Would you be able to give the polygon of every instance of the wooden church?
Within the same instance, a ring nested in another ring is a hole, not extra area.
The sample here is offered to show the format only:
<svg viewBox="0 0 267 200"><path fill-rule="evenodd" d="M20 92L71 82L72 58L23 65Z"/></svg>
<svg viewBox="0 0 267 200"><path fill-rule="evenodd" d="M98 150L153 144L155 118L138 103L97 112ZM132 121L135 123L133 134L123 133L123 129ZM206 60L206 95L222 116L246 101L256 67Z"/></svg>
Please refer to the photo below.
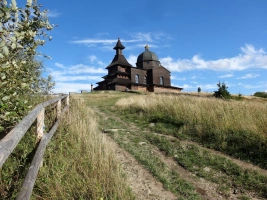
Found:
<svg viewBox="0 0 267 200"><path fill-rule="evenodd" d="M105 68L108 70L108 74L102 77L104 80L97 83L99 85L93 89L96 90L111 90L128 91L130 90L135 91L156 92L179 93L183 88L176 87L172 87L170 77L170 71L163 67L158 59L157 55L154 52L150 51L147 45L145 47L145 51L138 56L136 64L136 67L133 66L127 61L122 52L125 48L121 42L119 38L116 44L116 46L112 49L116 50L116 54L110 64Z"/></svg>

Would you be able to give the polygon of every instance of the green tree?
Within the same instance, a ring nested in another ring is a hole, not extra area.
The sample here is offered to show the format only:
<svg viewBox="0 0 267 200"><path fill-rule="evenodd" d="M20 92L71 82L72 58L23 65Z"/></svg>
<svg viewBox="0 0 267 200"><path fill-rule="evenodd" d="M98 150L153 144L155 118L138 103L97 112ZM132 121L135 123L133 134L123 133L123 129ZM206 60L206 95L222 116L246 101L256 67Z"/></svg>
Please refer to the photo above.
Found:
<svg viewBox="0 0 267 200"><path fill-rule="evenodd" d="M1 0L0 7L0 132L11 127L20 120L25 113L26 110L32 106L29 102L29 97L31 98L39 91L42 84L38 85L43 68L42 63L36 59L37 54L37 48L44 45L47 41L53 39L48 36L46 32L52 30L54 26L50 24L46 15L47 11L45 10L41 11L41 5L38 5L36 0L33 3L32 0L27 0L25 8L18 8L15 0L13 0L9 3L5 0Z"/></svg>
<svg viewBox="0 0 267 200"><path fill-rule="evenodd" d="M255 96L265 98L267 98L267 92L256 92L252 95Z"/></svg>
<svg viewBox="0 0 267 200"><path fill-rule="evenodd" d="M38 85L39 93L45 95L46 95L50 94L55 85L55 81L54 83L52 76L50 75L49 74L47 78L41 77L39 80Z"/></svg>
<svg viewBox="0 0 267 200"><path fill-rule="evenodd" d="M224 82L222 83L220 82L216 85L218 86L218 90L216 91L214 91L214 96L218 98L222 98L227 99L231 98L231 96L228 90L228 88Z"/></svg>

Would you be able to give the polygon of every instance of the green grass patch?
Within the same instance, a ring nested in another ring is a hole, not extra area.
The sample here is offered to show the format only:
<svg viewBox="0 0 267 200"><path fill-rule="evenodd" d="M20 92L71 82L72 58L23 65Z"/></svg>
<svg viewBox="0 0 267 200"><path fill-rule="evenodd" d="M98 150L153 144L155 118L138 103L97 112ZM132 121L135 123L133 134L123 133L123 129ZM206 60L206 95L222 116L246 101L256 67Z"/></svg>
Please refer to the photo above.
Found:
<svg viewBox="0 0 267 200"><path fill-rule="evenodd" d="M197 192L196 194L195 188L189 183L180 177L178 173L170 168L155 155L153 154L153 150L151 146L145 145L141 147L139 142L144 142L148 143L144 137L142 132L136 133L136 131L124 131L112 132L111 130L110 134L115 141L117 141L120 146L129 152L142 164L160 181L163 183L164 187L172 192L181 196L181 199L202 199ZM109 118L109 120L98 122L106 129L114 129L119 126L120 128L124 129L128 128L127 125L124 125L112 118Z"/></svg>
<svg viewBox="0 0 267 200"><path fill-rule="evenodd" d="M220 186L219 188L227 197L230 187L236 188L240 190L244 190L251 191L256 193L262 197L267 197L267 177L260 174L256 171L253 170L243 169L236 164L229 160L224 157L212 154L206 151L200 149L192 144L186 144L176 140L169 141L171 140L162 136L150 134L145 134L146 139L151 143L157 146L161 150L165 152L168 156L172 156L181 166L196 174L198 176L219 184Z"/></svg>
<svg viewBox="0 0 267 200"><path fill-rule="evenodd" d="M35 151L36 134L35 133L36 127L33 126L24 136L17 146L6 161L0 170L0 199L6 200L15 199L16 199L21 187L29 167L32 159L34 155Z"/></svg>
<svg viewBox="0 0 267 200"><path fill-rule="evenodd" d="M85 106L85 102L79 100L71 99L71 108L67 116L63 120L61 125L55 136L49 144L44 159L44 165L39 172L39 176L35 185L34 190L33 199L39 199L39 197L50 199L122 199L131 200L135 198L132 192L125 182L125 178L121 171L120 167L117 163L112 150L102 138L97 125L95 112Z"/></svg>
<svg viewBox="0 0 267 200"><path fill-rule="evenodd" d="M267 155L267 128L266 123L267 119L264 113L267 112L267 104L264 102L242 101L226 101L218 99L197 97L168 95L140 95L122 99L116 103L116 108L127 113L127 118L130 115L135 115L135 118L139 118L147 123L154 122L155 126L151 129L160 133L172 135L182 139L189 139L197 142L209 148L215 149L235 157L255 164L263 168L267 168L267 163L266 159Z"/></svg>

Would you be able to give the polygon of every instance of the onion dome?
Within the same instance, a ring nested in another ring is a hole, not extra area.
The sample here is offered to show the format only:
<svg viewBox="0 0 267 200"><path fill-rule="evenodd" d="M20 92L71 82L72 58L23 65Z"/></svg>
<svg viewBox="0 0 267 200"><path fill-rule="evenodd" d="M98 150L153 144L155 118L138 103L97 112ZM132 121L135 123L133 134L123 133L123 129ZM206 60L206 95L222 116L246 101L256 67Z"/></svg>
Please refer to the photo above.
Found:
<svg viewBox="0 0 267 200"><path fill-rule="evenodd" d="M145 47L145 51L139 55L137 59L137 63L147 61L158 61L158 56L153 52L149 50L149 46L147 44Z"/></svg>

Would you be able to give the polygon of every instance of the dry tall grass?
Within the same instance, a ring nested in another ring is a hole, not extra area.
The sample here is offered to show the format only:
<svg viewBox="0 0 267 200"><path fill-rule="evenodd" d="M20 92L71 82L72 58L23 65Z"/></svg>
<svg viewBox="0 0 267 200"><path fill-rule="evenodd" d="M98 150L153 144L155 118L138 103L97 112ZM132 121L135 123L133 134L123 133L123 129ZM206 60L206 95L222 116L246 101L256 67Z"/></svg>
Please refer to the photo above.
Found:
<svg viewBox="0 0 267 200"><path fill-rule="evenodd" d="M37 199L41 197L45 199L93 199L97 200L102 199L133 199L131 192L127 186L119 165L114 156L112 148L99 132L97 122L97 117L91 109L85 106L85 103L81 100L72 98L70 111L63 120L61 127L46 151L46 155L44 159L44 167L42 167L34 189L33 197Z"/></svg>
<svg viewBox="0 0 267 200"><path fill-rule="evenodd" d="M213 148L223 150L231 154L242 153L242 152L248 156L254 156L254 160L260 154L266 155L267 139L267 103L262 102L244 101L226 101L213 98L207 98L176 95L153 95L139 96L135 96L128 98L120 99L116 104L118 107L136 112L142 111L144 115L157 117L169 120L169 122L173 122L183 124L182 131L187 134L193 135L197 139L207 144Z"/></svg>

